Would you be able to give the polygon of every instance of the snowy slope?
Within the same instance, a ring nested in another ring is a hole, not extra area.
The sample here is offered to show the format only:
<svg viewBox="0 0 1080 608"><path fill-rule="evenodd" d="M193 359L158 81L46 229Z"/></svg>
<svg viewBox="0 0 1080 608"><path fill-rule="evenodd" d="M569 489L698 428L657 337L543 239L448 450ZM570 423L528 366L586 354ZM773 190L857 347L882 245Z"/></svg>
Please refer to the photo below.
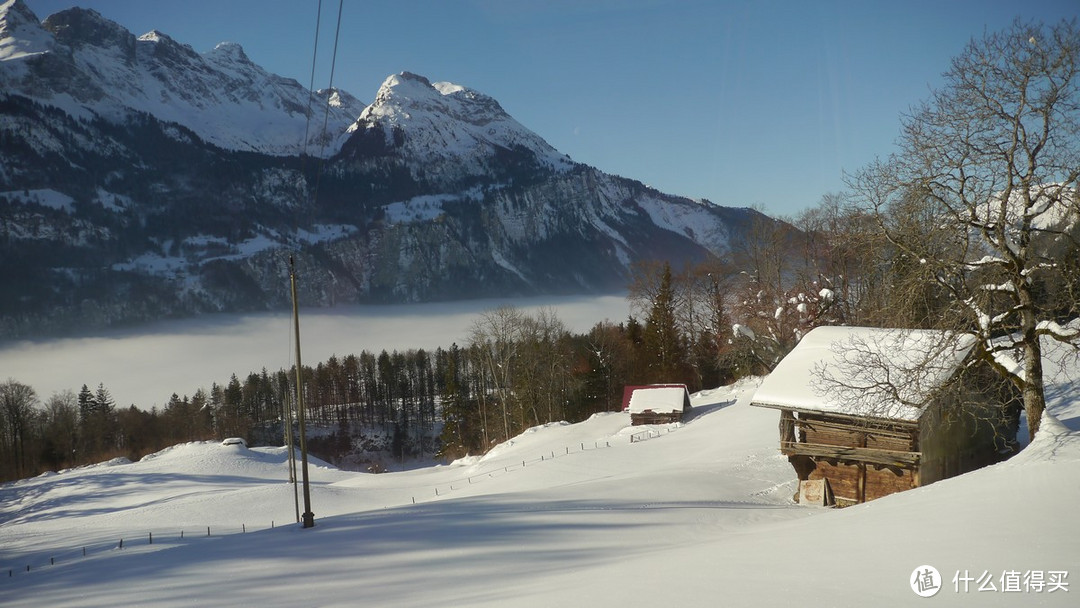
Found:
<svg viewBox="0 0 1080 608"><path fill-rule="evenodd" d="M6 606L156 605L481 606L779 605L898 606L920 601L909 586L909 575L922 564L935 565L945 580L935 602L948 605L1073 605L1075 591L954 591L953 573L991 574L995 581L1010 572L1080 572L1080 531L1071 523L1080 492L1080 385L1075 364L1055 378L1051 408L1066 424L1049 417L1036 441L1013 461L842 511L793 505L794 473L777 450L776 412L748 407L756 382L694 394L695 414L681 427L631 428L625 413L602 414L578 425L554 424L532 429L484 456L437 467L378 475L349 473L312 463L314 530L281 525L295 516L281 449L247 449L204 443L177 446L136 463L100 465L0 486L0 566L13 572L2 583Z"/></svg>
<svg viewBox="0 0 1080 608"><path fill-rule="evenodd" d="M23 3L16 0L4 0L0 5L0 61L7 61L50 51L53 47L52 38L38 26L36 17Z"/></svg>

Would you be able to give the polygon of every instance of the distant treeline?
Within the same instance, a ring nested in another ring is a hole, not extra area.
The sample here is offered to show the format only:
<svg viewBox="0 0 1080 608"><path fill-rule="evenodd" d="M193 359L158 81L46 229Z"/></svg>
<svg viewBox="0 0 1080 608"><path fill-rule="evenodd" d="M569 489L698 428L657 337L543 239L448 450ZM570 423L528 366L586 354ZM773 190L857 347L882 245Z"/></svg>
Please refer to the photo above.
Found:
<svg viewBox="0 0 1080 608"><path fill-rule="evenodd" d="M728 348L727 332L720 340L715 321L696 327L678 321L686 316L686 274L673 277L668 266L641 266L638 284L650 286L630 296L645 320L632 316L622 323L602 322L583 335L570 332L551 309L532 315L508 306L481 313L470 329L468 344L435 349L351 354L303 367L304 403L309 429L309 450L333 462L355 449L364 433L392 438L390 449L394 457L428 455L449 458L480 453L530 427L552 421L580 421L596 412L620 409L624 384L684 382L693 390L718 385L754 368L752 361ZM293 368L249 373L185 396L174 394L163 408L118 407L104 385L53 394L42 403L33 388L11 379L0 385L0 481L122 457L133 460L176 443L240 436L255 444L283 444L283 420L295 420L296 373ZM708 298L697 299L697 318L718 321L719 309L708 312Z"/></svg>

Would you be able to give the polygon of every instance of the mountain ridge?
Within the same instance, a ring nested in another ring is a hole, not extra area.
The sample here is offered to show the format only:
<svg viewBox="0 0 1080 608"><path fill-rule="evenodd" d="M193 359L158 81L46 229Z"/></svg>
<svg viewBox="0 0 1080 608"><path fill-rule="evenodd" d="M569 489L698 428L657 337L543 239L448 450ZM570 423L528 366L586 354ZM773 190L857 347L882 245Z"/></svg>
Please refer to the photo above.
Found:
<svg viewBox="0 0 1080 608"><path fill-rule="evenodd" d="M47 18L42 26L20 0L0 4L0 114L0 253L8 263L0 273L13 289L0 297L0 337L50 333L208 312L274 309L288 305L286 258L294 255L302 275L301 300L310 305L411 302L543 294L608 293L625 289L633 263L660 258L677 265L730 255L745 239L750 223L774 221L753 210L722 207L668 194L573 161L511 117L493 97L463 86L404 72L387 77L369 106L342 90L317 92L315 100L296 81L271 74L253 63L238 45L224 42L204 55L156 30L138 37L93 11L70 9ZM305 120L308 105L326 105L329 95L332 127L323 138ZM83 39L95 31L123 43L103 50Z"/></svg>

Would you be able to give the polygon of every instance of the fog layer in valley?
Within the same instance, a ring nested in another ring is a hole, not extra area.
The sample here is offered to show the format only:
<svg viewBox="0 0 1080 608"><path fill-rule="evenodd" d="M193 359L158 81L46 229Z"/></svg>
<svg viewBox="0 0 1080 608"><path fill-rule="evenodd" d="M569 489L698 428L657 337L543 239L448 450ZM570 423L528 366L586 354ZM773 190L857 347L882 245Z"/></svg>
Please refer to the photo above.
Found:
<svg viewBox="0 0 1080 608"><path fill-rule="evenodd" d="M290 367L294 360L291 317L288 313L209 315L189 320L164 322L133 329L83 337L0 343L0 379L13 379L33 387L42 400L62 390L78 391L84 383L92 389L103 383L120 407L135 406L145 409L166 404L172 394L189 395L216 382L225 384L233 372L241 377L265 367L270 371ZM342 307L301 311L302 358L305 365L314 365L336 355L424 348L429 350L467 342L470 327L482 312L508 304L531 314L543 308L551 309L570 331L583 333L605 318L616 323L627 320L630 305L623 295L604 296L489 300L428 304Z"/></svg>

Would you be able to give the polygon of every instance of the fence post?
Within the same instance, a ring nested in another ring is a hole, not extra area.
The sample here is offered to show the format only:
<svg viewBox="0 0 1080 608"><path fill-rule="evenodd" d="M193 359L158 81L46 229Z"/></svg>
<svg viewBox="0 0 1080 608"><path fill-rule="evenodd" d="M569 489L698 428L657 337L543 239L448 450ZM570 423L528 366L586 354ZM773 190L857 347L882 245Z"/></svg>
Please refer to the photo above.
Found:
<svg viewBox="0 0 1080 608"><path fill-rule="evenodd" d="M149 535L149 544L152 545L153 543L153 539L152 532L150 532Z"/></svg>
<svg viewBox="0 0 1080 608"><path fill-rule="evenodd" d="M246 524L242 523L242 533L246 533Z"/></svg>
<svg viewBox="0 0 1080 608"><path fill-rule="evenodd" d="M207 530L207 536L208 538L211 534L210 531L210 527L208 525Z"/></svg>

